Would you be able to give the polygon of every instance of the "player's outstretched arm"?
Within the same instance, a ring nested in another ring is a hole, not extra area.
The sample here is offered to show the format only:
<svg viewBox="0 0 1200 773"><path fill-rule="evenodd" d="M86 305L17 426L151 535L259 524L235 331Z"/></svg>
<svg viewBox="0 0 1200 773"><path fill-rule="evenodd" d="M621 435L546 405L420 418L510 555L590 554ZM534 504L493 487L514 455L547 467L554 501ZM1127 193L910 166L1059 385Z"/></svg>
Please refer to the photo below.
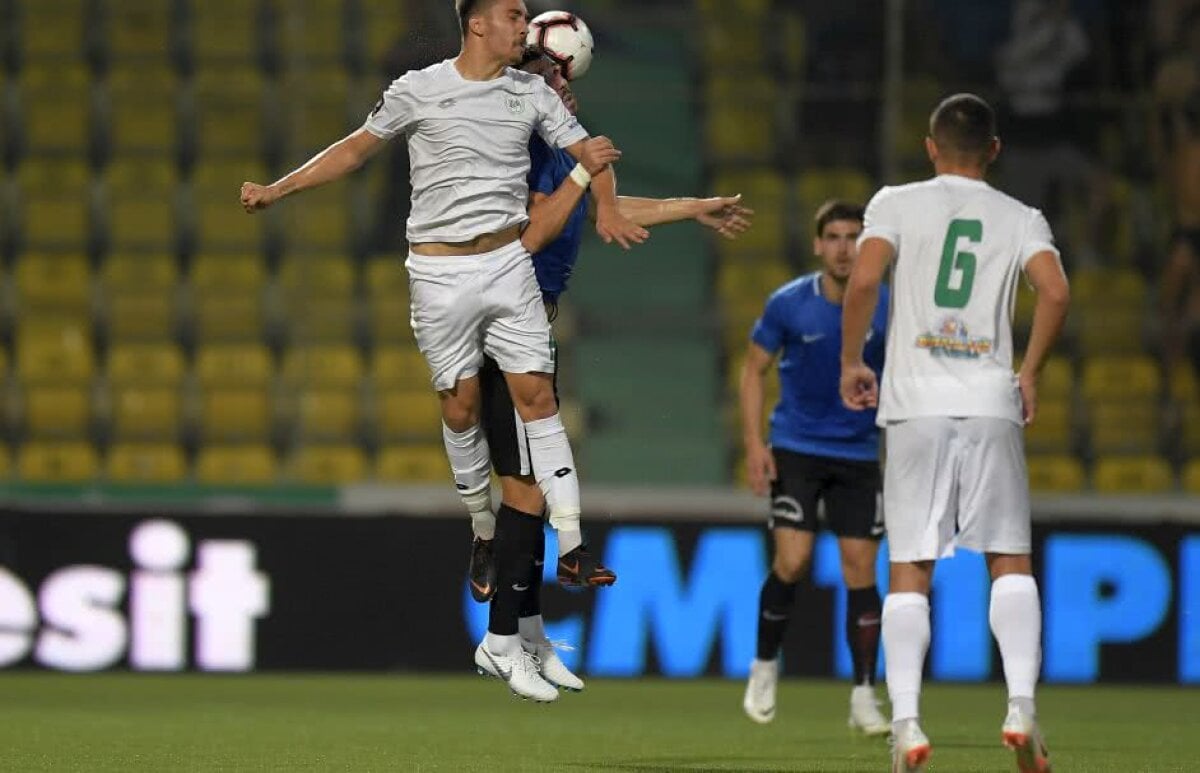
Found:
<svg viewBox="0 0 1200 773"><path fill-rule="evenodd" d="M754 211L740 205L741 194L730 197L691 198L677 198L661 199L621 196L617 197L621 213L636 225L648 228L657 225L688 220L694 220L732 240L751 227Z"/></svg>
<svg viewBox="0 0 1200 773"><path fill-rule="evenodd" d="M739 399L748 478L751 487L756 495L763 496L768 493L771 481L776 477L774 457L764 441L762 432L764 399L764 378L774 356L756 343L750 342L741 375L739 389Z"/></svg>
<svg viewBox="0 0 1200 773"><path fill-rule="evenodd" d="M285 196L332 182L357 169L379 150L387 142L364 129L359 129L316 155L303 165L269 186L247 181L241 187L241 204L249 214L270 206Z"/></svg>
<svg viewBox="0 0 1200 773"><path fill-rule="evenodd" d="M649 237L649 231L633 223L621 214L617 200L615 174L611 165L592 177L591 188L596 205L596 229L598 234L606 244L610 244L615 240L621 247L628 249L634 244L644 243ZM583 141L565 148L577 160L581 160Z"/></svg>
<svg viewBox="0 0 1200 773"><path fill-rule="evenodd" d="M1064 326L1068 311L1070 298L1069 285L1058 256L1055 252L1047 250L1035 254L1026 264L1025 273L1036 294L1034 315L1029 340L1018 377L1018 382L1022 398L1024 419L1027 424L1032 422L1036 414L1037 379L1049 353Z"/></svg>
<svg viewBox="0 0 1200 773"><path fill-rule="evenodd" d="M887 240L877 237L866 239L861 245L846 288L842 313L842 339L840 392L844 404L853 411L876 407L878 400L878 385L874 371L864 363L863 352L867 333L878 302L879 289L887 269L894 255L894 247Z"/></svg>
<svg viewBox="0 0 1200 773"><path fill-rule="evenodd" d="M585 194L593 176L619 159L621 154L607 137L596 137L584 141L580 156L579 166L549 195L535 191L530 194L529 221L521 236L522 245L531 253L538 253L560 235L578 204Z"/></svg>

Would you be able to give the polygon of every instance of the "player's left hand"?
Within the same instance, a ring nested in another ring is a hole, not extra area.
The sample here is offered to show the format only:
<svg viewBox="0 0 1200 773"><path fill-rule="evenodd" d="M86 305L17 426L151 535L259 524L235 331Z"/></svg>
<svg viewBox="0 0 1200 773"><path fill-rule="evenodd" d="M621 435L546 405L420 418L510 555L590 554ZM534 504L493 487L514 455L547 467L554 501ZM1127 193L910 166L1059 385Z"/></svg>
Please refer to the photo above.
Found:
<svg viewBox="0 0 1200 773"><path fill-rule="evenodd" d="M1024 424L1028 426L1033 423L1036 415L1037 403L1037 385L1036 376L1022 372L1018 376L1018 385L1022 403L1022 411Z"/></svg>
<svg viewBox="0 0 1200 773"><path fill-rule="evenodd" d="M699 213L694 218L701 224L716 231L722 236L728 239L735 239L752 225L754 211L740 205L741 194L731 197L715 197L698 200Z"/></svg>
<svg viewBox="0 0 1200 773"><path fill-rule="evenodd" d="M601 207L597 209L596 228L597 233L606 244L611 244L614 240L623 248L628 250L632 245L644 243L649 237L649 233L646 229L635 224L622 215L615 207Z"/></svg>
<svg viewBox="0 0 1200 773"><path fill-rule="evenodd" d="M860 362L850 365L842 365L840 384L840 393L844 404L851 410L859 411L877 407L878 401L878 385L874 371L864 363Z"/></svg>

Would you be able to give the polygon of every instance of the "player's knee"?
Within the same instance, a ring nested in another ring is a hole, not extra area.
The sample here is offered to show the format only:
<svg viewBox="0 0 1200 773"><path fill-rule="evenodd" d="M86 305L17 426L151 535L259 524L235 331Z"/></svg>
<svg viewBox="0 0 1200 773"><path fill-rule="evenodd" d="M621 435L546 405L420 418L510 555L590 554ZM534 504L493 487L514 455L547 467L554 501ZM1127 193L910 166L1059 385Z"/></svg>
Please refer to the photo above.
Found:
<svg viewBox="0 0 1200 773"><path fill-rule="evenodd" d="M512 395L515 407L520 415L527 421L553 416L558 410L557 401L555 397L552 385L546 380L537 379L529 381L525 389L515 390Z"/></svg>
<svg viewBox="0 0 1200 773"><path fill-rule="evenodd" d="M808 571L809 565L809 556L798 552L779 552L774 559L772 569L776 576L785 583L795 583L804 578Z"/></svg>
<svg viewBox="0 0 1200 773"><path fill-rule="evenodd" d="M479 423L480 419L478 406L474 406L459 400L443 399L442 404L442 418L447 427L456 432L462 432Z"/></svg>

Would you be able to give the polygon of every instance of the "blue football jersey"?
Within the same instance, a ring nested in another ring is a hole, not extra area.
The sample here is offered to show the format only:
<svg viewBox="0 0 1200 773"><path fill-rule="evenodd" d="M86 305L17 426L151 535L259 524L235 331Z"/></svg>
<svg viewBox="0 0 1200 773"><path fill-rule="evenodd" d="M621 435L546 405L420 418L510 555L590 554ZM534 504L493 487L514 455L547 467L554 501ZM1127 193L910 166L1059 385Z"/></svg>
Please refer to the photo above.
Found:
<svg viewBox="0 0 1200 773"><path fill-rule="evenodd" d="M555 303L560 295L565 291L578 256L585 225L588 218L588 201L586 193L570 216L561 234L542 250L533 256L534 267L539 285L547 302ZM550 147L535 133L529 143L531 167L528 179L530 191L550 195L566 180L577 163L573 157L564 150Z"/></svg>
<svg viewBox="0 0 1200 773"><path fill-rule="evenodd" d="M772 447L819 456L856 460L876 460L879 452L879 431L875 424L876 410L852 411L844 406L839 394L842 307L827 300L821 292L820 276L818 272L803 276L781 287L768 299L762 316L754 326L750 339L769 353L780 352L779 371L781 398L771 416L769 441ZM883 368L889 300L887 287L882 287L865 348L865 361L879 377Z"/></svg>

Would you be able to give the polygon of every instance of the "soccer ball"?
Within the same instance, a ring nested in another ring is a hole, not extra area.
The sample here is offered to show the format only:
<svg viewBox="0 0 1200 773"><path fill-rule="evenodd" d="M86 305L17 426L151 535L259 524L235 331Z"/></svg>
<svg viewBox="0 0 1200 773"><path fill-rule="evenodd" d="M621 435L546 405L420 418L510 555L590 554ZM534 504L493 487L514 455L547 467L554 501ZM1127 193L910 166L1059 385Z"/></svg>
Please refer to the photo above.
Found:
<svg viewBox="0 0 1200 773"><path fill-rule="evenodd" d="M529 23L526 41L527 46L538 50L559 65L566 80L575 80L583 77L591 66L594 46L593 37L587 25L577 15L562 11L547 11L537 16Z"/></svg>

